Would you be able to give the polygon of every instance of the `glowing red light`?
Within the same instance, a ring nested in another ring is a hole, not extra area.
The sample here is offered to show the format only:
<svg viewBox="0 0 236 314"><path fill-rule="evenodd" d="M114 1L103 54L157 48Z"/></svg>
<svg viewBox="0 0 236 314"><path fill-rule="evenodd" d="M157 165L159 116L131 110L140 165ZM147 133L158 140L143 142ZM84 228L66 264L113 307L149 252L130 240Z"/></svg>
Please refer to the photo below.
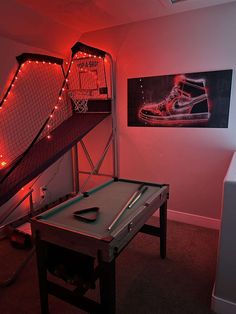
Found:
<svg viewBox="0 0 236 314"><path fill-rule="evenodd" d="M47 135L47 139L51 139L51 135Z"/></svg>
<svg viewBox="0 0 236 314"><path fill-rule="evenodd" d="M2 161L0 164L1 168L3 168L8 164L4 161Z"/></svg>

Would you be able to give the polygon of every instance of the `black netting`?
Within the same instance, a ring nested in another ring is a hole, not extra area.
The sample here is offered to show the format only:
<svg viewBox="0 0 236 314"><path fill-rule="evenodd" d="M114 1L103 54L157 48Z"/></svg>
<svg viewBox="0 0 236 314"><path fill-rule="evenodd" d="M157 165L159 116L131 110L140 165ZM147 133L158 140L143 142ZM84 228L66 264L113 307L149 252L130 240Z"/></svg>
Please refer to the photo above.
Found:
<svg viewBox="0 0 236 314"><path fill-rule="evenodd" d="M57 101L60 88L63 81L63 74L61 66L56 64L51 64L39 62L30 62L28 61L21 66L21 71L17 76L6 102L5 101L0 112L0 132L1 136L0 141L0 150L1 157L9 166L17 157L21 155L30 144L51 112ZM68 116L68 111L64 105L65 108L55 116L54 124L59 124L63 119L64 111Z"/></svg>
<svg viewBox="0 0 236 314"><path fill-rule="evenodd" d="M6 99L1 100L0 122L0 205L4 203L22 187L43 171L59 158L74 145L98 123L104 119L110 112L111 98L111 64L104 58L90 56L83 53L77 53L65 74L60 63L44 62L41 55L39 62L34 54L32 60L24 61L6 94ZM92 101L91 107L94 114L73 115L73 100L70 95L70 91L74 92L77 100L84 99L85 102Z"/></svg>

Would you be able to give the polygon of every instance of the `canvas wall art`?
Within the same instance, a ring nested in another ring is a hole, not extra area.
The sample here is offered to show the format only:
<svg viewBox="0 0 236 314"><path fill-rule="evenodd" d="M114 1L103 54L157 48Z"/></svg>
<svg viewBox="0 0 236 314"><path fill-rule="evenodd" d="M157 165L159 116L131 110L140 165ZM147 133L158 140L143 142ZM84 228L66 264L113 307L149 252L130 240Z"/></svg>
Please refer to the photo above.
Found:
<svg viewBox="0 0 236 314"><path fill-rule="evenodd" d="M172 75L132 78L128 79L128 126L172 127L198 127L221 128L227 128L228 126L230 104L230 100L232 77L232 70L221 70L219 71L213 71Z"/></svg>

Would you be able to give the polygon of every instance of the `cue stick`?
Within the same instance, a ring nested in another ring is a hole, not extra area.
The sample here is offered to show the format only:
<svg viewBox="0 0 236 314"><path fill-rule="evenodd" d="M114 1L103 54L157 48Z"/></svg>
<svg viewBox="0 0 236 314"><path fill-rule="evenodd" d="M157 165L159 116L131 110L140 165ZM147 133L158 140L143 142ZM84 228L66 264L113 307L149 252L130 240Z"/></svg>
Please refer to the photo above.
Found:
<svg viewBox="0 0 236 314"><path fill-rule="evenodd" d="M129 199L116 216L110 225L109 224L108 230L110 231L111 229L123 213L127 208L131 208L138 200L142 195L148 188L141 185L137 191L135 191Z"/></svg>
<svg viewBox="0 0 236 314"><path fill-rule="evenodd" d="M145 187L143 188L142 188L138 194L134 199L128 206L128 208L131 208L139 199L142 195L148 188L149 187Z"/></svg>

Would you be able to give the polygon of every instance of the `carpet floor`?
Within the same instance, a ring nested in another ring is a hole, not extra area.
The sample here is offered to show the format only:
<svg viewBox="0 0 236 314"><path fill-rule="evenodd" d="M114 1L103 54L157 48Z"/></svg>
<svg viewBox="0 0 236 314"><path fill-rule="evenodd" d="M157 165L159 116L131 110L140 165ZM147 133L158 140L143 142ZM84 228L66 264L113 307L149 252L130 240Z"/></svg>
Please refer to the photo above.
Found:
<svg viewBox="0 0 236 314"><path fill-rule="evenodd" d="M117 314L212 314L210 307L212 290L214 283L217 254L218 236L218 231L170 221L168 221L167 254L167 258L162 260L159 255L159 238L140 233L134 238L116 260L117 290ZM34 256L19 275L17 279L10 287L0 288L0 314L40 314L40 308L36 261ZM7 280L27 254L27 251L13 248L8 239L2 239L0 243L0 281ZM81 314L86 313L54 297L49 295L49 306L51 314ZM89 294L95 299L99 298L99 288Z"/></svg>

